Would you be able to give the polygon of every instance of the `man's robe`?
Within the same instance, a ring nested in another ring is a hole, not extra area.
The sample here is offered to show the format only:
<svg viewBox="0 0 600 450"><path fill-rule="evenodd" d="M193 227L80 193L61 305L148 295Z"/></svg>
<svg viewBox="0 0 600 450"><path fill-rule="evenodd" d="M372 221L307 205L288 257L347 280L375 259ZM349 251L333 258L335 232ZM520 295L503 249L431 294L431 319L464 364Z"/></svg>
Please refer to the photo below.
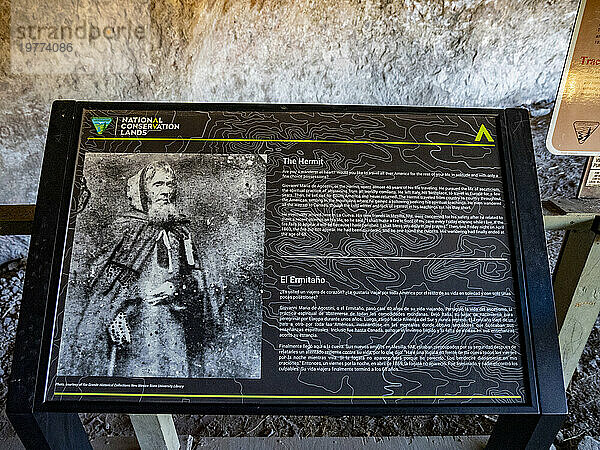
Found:
<svg viewBox="0 0 600 450"><path fill-rule="evenodd" d="M175 253L180 255L176 271L169 280L174 284L177 297L169 299L165 303L176 302L171 315L165 318L175 326L179 322L185 336L185 351L188 355L188 361L198 358L205 342L215 330L219 322L218 301L207 285L204 272L200 266L196 249L191 243L191 237L187 225L189 221L181 217L164 226L149 221L147 215L137 210L115 220L114 229L118 235L116 244L109 248L94 266L89 288L89 301L76 330L76 340L70 350L71 373L83 376L107 376L111 365L118 364L114 376L143 376L143 367L133 373L119 373L119 367L126 372L136 365L136 353L140 350L131 345L118 346L111 340L108 329L119 312L123 312L128 321L134 328L132 332L145 332L149 330L135 330L136 319L150 308L140 296L140 277L148 271L148 264L157 257L165 267L170 256L165 254L166 249L161 244L161 236L167 231L170 236L178 236L174 244L180 246ZM188 369L161 375L166 376L189 376ZM180 331L173 329L174 336L168 340L173 341ZM154 372L144 376L161 376ZM183 242L187 236L187 249ZM183 361L181 367L189 367ZM164 307L163 314L168 314Z"/></svg>

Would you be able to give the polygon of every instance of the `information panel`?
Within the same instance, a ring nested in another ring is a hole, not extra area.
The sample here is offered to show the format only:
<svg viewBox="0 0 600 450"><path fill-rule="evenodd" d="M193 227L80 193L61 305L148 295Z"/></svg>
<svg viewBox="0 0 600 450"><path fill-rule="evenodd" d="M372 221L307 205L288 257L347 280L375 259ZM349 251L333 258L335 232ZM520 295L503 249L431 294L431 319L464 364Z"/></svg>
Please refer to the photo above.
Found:
<svg viewBox="0 0 600 450"><path fill-rule="evenodd" d="M504 159L496 114L417 113L118 110L84 110L45 388L46 402L104 401L290 404L403 404L528 403L527 364L523 347L521 310Z"/></svg>

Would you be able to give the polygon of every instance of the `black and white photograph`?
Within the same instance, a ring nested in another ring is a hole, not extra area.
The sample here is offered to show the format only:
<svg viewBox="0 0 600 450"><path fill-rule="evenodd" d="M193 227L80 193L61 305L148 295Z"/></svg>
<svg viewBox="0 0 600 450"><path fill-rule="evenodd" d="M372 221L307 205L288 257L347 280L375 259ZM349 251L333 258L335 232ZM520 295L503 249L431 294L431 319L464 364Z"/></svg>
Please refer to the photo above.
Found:
<svg viewBox="0 0 600 450"><path fill-rule="evenodd" d="M263 270L264 218L266 167L264 156L242 154L86 153L77 206L72 209L71 224L75 221L72 250L66 293L58 366L58 376L194 378L260 378L261 344L261 297Z"/></svg>

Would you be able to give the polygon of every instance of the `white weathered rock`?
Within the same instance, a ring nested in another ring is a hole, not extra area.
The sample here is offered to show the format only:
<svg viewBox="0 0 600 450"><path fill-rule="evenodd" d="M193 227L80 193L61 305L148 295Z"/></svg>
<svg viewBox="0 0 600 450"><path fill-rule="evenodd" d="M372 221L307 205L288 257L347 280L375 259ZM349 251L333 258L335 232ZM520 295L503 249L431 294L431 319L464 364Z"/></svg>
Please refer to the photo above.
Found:
<svg viewBox="0 0 600 450"><path fill-rule="evenodd" d="M25 236L0 236L0 265L8 261L14 260L26 257L27 255L29 244L29 237ZM1 199L0 203L2 203Z"/></svg>
<svg viewBox="0 0 600 450"><path fill-rule="evenodd" d="M53 75L55 68L47 66L47 74L31 75L11 73L7 63L1 67L0 78L0 203L34 202L35 198L51 101L58 98L117 100L154 100L354 103L460 106L512 106L552 99L555 95L577 6L576 0L537 1L523 2L516 0L407 1L403 2L350 0L339 2L318 1L304 2L264 0L202 2L157 0L151 10L151 53L112 52L104 48L96 57L107 62L107 69L117 66L112 60L125 60L135 73L109 74L104 73ZM3 61L9 61L8 10L0 10L0 53ZM48 5L30 0L21 0L21 7L39 12L43 18ZM118 14L113 3L104 2L101 15Z"/></svg>
<svg viewBox="0 0 600 450"><path fill-rule="evenodd" d="M585 436L579 443L577 449L580 450L596 450L600 449L600 440L594 438L590 436Z"/></svg>

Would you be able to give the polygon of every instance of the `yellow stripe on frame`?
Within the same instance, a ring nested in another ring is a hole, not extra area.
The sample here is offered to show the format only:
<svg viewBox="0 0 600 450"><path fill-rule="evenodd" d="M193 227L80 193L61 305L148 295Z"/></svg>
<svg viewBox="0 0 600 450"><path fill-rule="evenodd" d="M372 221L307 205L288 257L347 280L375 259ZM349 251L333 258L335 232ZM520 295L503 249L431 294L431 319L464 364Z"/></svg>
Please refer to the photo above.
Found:
<svg viewBox="0 0 600 450"><path fill-rule="evenodd" d="M201 138L159 138L121 137L88 137L87 140L109 140L132 141L190 141L213 142L266 142L289 143L322 143L345 144L371 144L394 145L412 145L435 146L458 146L481 147L494 147L495 143L441 143L423 142L401 141L364 141L342 140L319 140L297 139L252 139L241 138L237 139Z"/></svg>
<svg viewBox="0 0 600 450"><path fill-rule="evenodd" d="M97 393L53 392L57 396L112 396L135 397L160 397L183 398L233 398L264 399L521 399L521 396L513 395L500 395L494 396L472 395L409 395L391 396L363 395L299 395L262 395L240 394L163 394L141 393L137 394L131 393Z"/></svg>

